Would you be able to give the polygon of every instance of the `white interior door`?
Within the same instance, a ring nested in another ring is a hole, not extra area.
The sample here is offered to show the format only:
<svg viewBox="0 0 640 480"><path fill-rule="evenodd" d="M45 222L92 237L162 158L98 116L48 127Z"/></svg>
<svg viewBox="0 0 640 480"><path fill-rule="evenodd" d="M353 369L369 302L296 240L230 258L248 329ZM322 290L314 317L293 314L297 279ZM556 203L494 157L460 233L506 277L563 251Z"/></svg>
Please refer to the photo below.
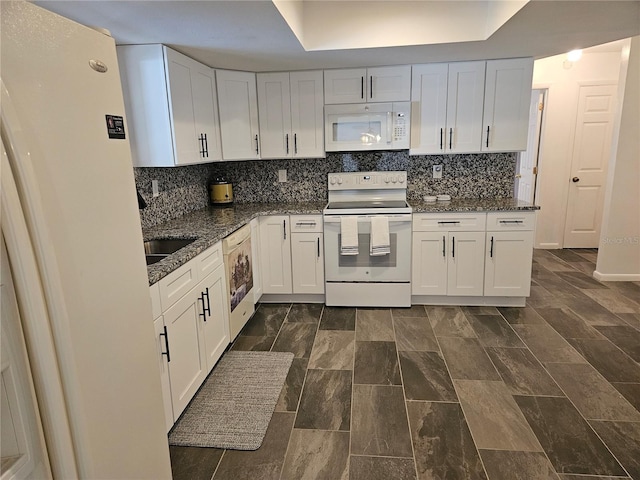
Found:
<svg viewBox="0 0 640 480"><path fill-rule="evenodd" d="M563 248L596 248L599 243L600 230L608 163L611 152L612 129L617 85L582 85L579 90L578 108L569 182L569 191Z"/></svg>
<svg viewBox="0 0 640 480"><path fill-rule="evenodd" d="M519 154L515 186L515 195L517 199L533 203L535 199L535 190L537 174L537 168L544 102L546 90L538 89L532 90L529 112L529 117L527 149Z"/></svg>

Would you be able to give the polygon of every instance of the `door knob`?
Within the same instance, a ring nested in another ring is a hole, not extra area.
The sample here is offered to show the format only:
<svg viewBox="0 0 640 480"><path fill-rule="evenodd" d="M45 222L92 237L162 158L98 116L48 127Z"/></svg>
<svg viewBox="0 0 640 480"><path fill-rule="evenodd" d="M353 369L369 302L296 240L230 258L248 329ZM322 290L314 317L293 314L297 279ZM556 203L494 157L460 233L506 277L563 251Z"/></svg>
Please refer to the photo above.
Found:
<svg viewBox="0 0 640 480"><path fill-rule="evenodd" d="M572 180L572 182L577 183L575 182L579 182L580 179L577 177L573 177Z"/></svg>

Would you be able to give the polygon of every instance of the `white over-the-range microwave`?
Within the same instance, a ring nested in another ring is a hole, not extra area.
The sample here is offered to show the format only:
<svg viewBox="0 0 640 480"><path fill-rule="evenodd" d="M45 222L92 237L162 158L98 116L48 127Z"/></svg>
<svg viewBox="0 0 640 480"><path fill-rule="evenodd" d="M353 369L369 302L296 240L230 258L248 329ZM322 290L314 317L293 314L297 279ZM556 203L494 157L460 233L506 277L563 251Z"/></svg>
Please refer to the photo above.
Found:
<svg viewBox="0 0 640 480"><path fill-rule="evenodd" d="M325 105L325 151L395 150L406 149L410 148L410 102L390 102L388 103L376 103Z"/></svg>

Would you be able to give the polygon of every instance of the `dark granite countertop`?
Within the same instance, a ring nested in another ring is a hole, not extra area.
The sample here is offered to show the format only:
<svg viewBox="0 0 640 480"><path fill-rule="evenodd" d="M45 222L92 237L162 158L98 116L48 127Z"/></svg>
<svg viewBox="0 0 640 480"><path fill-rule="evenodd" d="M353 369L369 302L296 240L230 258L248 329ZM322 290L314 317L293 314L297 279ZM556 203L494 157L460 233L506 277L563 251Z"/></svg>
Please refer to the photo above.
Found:
<svg viewBox="0 0 640 480"><path fill-rule="evenodd" d="M260 215L321 214L326 204L324 201L314 203L258 203L236 204L225 207L209 207L192 212L181 217L153 227L143 229L144 240L159 239L174 239L197 238L194 242L160 261L147 267L150 286L161 279L202 252ZM409 201L414 213L511 211L518 210L538 210L539 207L513 199L452 199L451 201L430 203L419 201Z"/></svg>
<svg viewBox="0 0 640 480"><path fill-rule="evenodd" d="M459 198L453 198L452 200L443 202L433 202L429 203L422 201L408 201L413 208L413 213L462 212L481 212L504 211L531 210L539 210L540 206L535 206L530 203L511 198L483 199Z"/></svg>
<svg viewBox="0 0 640 480"><path fill-rule="evenodd" d="M239 204L223 207L209 207L192 212L181 217L153 227L143 229L144 240L159 239L174 239L197 238L194 242L160 261L147 267L150 286L156 283L161 279L202 252L260 215L315 214L320 214L327 203L316 203L257 203Z"/></svg>

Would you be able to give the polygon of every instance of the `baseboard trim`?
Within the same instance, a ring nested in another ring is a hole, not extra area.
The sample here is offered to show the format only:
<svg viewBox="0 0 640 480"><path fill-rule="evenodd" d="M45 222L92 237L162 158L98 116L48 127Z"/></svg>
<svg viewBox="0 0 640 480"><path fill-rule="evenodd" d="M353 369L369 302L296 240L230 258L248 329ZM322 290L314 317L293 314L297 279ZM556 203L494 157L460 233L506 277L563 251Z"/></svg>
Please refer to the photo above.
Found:
<svg viewBox="0 0 640 480"><path fill-rule="evenodd" d="M608 274L600 273L597 270L593 272L593 276L596 280L601 281L640 281L640 274Z"/></svg>
<svg viewBox="0 0 640 480"><path fill-rule="evenodd" d="M526 297L492 297L482 296L478 297L462 296L443 296L421 295L413 295L411 301L412 305L421 305L464 306L484 306L507 307L524 307L526 304Z"/></svg>
<svg viewBox="0 0 640 480"><path fill-rule="evenodd" d="M258 301L261 303L325 303L325 294L263 294Z"/></svg>

